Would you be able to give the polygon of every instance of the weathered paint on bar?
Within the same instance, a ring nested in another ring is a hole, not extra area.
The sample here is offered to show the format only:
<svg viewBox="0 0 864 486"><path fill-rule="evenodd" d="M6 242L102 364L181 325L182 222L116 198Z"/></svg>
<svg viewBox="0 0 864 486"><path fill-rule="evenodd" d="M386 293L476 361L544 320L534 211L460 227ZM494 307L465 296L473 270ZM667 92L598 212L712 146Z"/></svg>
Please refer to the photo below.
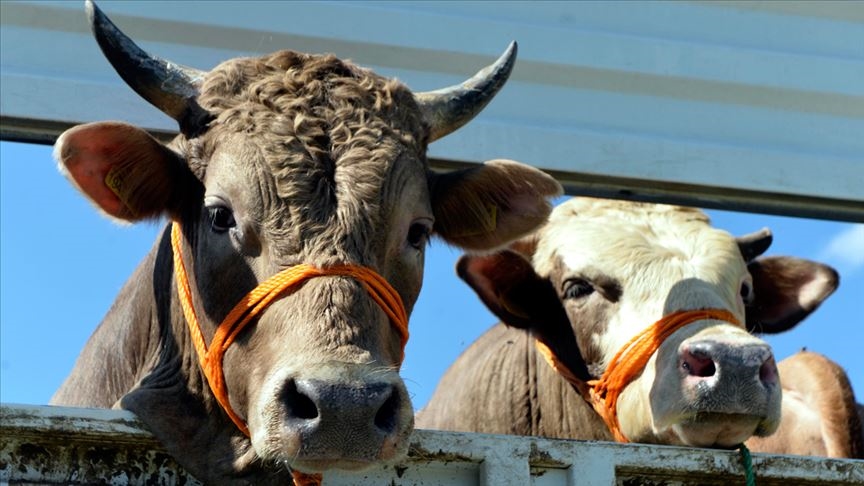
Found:
<svg viewBox="0 0 864 486"><path fill-rule="evenodd" d="M737 452L635 444L556 440L531 437L502 436L419 430L413 436L408 459L401 465L376 468L360 473L337 472L325 475L325 485L432 485L473 486L574 485L605 486L616 484L687 485L716 485L743 484L744 474ZM0 410L0 484L132 484L194 485L198 483L177 465L132 415L127 411L16 405L1 405ZM864 485L864 461L755 454L753 460L758 485Z"/></svg>

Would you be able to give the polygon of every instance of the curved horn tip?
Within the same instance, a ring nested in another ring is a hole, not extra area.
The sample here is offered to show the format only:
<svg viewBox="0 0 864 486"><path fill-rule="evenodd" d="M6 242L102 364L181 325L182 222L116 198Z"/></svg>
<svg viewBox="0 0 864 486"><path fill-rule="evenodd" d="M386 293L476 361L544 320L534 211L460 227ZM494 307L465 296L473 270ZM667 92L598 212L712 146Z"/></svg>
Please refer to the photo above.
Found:
<svg viewBox="0 0 864 486"><path fill-rule="evenodd" d="M748 263L764 253L769 248L773 241L773 233L769 228L765 227L757 231L741 236L735 238L743 258Z"/></svg>
<svg viewBox="0 0 864 486"><path fill-rule="evenodd" d="M508 45L504 52L490 65L477 72L470 80L481 80L484 76L491 72L496 72L499 77L503 76L506 79L510 74L515 63L518 52L518 43L513 39Z"/></svg>
<svg viewBox="0 0 864 486"><path fill-rule="evenodd" d="M184 133L194 133L209 115L194 100L198 94L198 86L204 75L204 72L174 63L152 56L142 49L110 20L92 0L85 0L85 10L95 39L106 58L120 76L137 94L156 107L176 120Z"/></svg>
<svg viewBox="0 0 864 486"><path fill-rule="evenodd" d="M85 12L87 16L88 21L92 27L94 25L97 23L104 23L107 18L100 8L97 6L93 0L85 0Z"/></svg>
<svg viewBox="0 0 864 486"><path fill-rule="evenodd" d="M484 83L493 85L492 88L496 90L508 80L514 66L518 52L518 43L514 40L509 43L505 51L498 57L494 63L482 69L463 84L466 87L476 87Z"/></svg>
<svg viewBox="0 0 864 486"><path fill-rule="evenodd" d="M518 43L513 39L506 49L493 64L482 70L475 75L472 80L480 81L481 74L494 73L496 78L500 79L500 85L507 81L514 67L518 52Z"/></svg>
<svg viewBox="0 0 864 486"><path fill-rule="evenodd" d="M499 61L503 63L507 63L511 64L511 70L513 65L515 65L515 61L518 51L518 43L514 40L510 42L510 43L504 53L499 57Z"/></svg>
<svg viewBox="0 0 864 486"><path fill-rule="evenodd" d="M515 64L518 47L517 41L511 41L504 53L491 65L486 66L469 79L459 84L430 92L416 93L415 98L424 114L424 118L429 126L429 142L435 141L451 133L467 123L478 114L494 97L509 78Z"/></svg>

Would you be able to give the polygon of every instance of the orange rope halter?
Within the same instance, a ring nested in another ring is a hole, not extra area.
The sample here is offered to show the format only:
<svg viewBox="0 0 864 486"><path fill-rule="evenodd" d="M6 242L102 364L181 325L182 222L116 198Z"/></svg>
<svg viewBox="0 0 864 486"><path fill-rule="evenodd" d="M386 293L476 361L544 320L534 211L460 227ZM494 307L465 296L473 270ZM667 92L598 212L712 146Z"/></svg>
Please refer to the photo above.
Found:
<svg viewBox="0 0 864 486"><path fill-rule="evenodd" d="M404 349L408 339L408 318L400 295L386 280L370 268L353 265L340 265L324 268L319 268L306 264L292 266L274 275L260 284L240 300L216 329L212 342L207 346L192 303L192 295L181 251L181 240L182 234L179 222L173 222L171 240L179 298L199 360L202 370L217 401L235 424L246 436L251 435L243 419L238 416L230 404L222 366L224 354L242 330L274 301L280 298L289 290L297 287L310 278L325 276L343 276L356 278L389 318L400 337L402 352L400 356L400 364L404 357ZM320 475L304 475L295 471L295 482L299 484L309 480L306 476L316 477Z"/></svg>
<svg viewBox="0 0 864 486"><path fill-rule="evenodd" d="M634 337L616 353L599 379L583 383L558 359L547 345L539 341L534 341L538 350L550 366L558 372L580 392L602 418L617 442L629 442L621 431L617 415L617 404L619 396L626 386L640 374L652 355L669 336L682 327L700 320L711 319L720 320L740 325L738 319L729 311L722 309L706 309L700 310L678 311L665 316Z"/></svg>

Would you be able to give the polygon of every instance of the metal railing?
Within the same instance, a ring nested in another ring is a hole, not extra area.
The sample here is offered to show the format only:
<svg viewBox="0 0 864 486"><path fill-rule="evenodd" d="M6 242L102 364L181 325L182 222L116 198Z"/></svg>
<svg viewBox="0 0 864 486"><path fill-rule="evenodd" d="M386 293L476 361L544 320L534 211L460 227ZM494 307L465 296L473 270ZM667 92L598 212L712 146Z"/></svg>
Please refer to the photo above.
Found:
<svg viewBox="0 0 864 486"><path fill-rule="evenodd" d="M663 446L550 439L419 430L413 434L408 457L402 464L375 468L359 473L334 472L325 475L325 485L414 485L418 486L507 485L584 485L589 486L630 485L717 485L744 484L744 471L738 452ZM124 411L7 404L0 406L0 484L133 484L191 485L199 483L179 466L130 412ZM864 461L754 454L753 461L758 485L864 485Z"/></svg>

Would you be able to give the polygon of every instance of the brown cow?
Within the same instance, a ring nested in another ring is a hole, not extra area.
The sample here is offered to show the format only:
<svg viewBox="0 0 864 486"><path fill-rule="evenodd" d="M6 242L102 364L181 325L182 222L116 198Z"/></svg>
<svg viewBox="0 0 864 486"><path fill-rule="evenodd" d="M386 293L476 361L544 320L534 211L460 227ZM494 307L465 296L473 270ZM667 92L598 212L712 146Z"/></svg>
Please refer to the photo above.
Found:
<svg viewBox="0 0 864 486"><path fill-rule="evenodd" d="M778 431L767 437L754 437L746 443L754 451L788 454L844 458L864 458L864 438L862 434L862 420L847 375L841 367L823 355L806 351L801 351L781 361L778 365L783 390L782 419Z"/></svg>
<svg viewBox="0 0 864 486"><path fill-rule="evenodd" d="M754 259L768 248L771 238L767 229L737 241L727 233L711 227L706 216L698 210L678 207L577 198L556 207L546 227L509 249L489 255L463 257L457 270L502 322L483 335L458 358L442 379L427 406L417 416L417 427L586 439L611 439L606 425L573 387L549 366L535 348L535 339L545 343L581 383L601 376L613 355L638 333L663 317L685 309L723 308L746 326L713 319L701 319L675 331L661 344L637 378L624 388L616 408L622 434L631 441L731 448L753 435L770 435L780 423L781 392L769 346L746 331L777 332L788 329L812 312L837 287L837 273L822 264L787 257Z"/></svg>
<svg viewBox="0 0 864 486"><path fill-rule="evenodd" d="M58 139L54 152L63 172L99 209L117 220L132 222L166 215L180 231L173 238L168 228L124 287L51 403L126 409L135 413L189 472L208 483L286 484L293 469L307 472L360 468L375 462L398 460L405 453L413 423L412 406L398 373L405 336L401 324L421 290L425 244L432 233L465 249L492 249L518 238L545 221L551 208L546 198L560 193L560 186L542 171L504 160L439 176L428 168L426 145L465 124L487 104L507 79L515 59L515 44L494 64L461 85L442 91L413 94L403 85L336 58L283 51L257 58L232 59L205 73L176 65L144 53L88 1L87 9L98 44L121 77L145 99L178 121L181 134L164 146L142 129L114 121L72 127ZM227 329L219 325L237 303L262 282L288 269L313 268L326 270L363 268L363 282L340 274L311 279L283 291L228 347L222 359L224 374L200 367L195 344L210 343ZM181 308L174 259L182 259L190 282L185 313L197 315L203 337L199 340ZM225 376L221 389L210 379Z"/></svg>

